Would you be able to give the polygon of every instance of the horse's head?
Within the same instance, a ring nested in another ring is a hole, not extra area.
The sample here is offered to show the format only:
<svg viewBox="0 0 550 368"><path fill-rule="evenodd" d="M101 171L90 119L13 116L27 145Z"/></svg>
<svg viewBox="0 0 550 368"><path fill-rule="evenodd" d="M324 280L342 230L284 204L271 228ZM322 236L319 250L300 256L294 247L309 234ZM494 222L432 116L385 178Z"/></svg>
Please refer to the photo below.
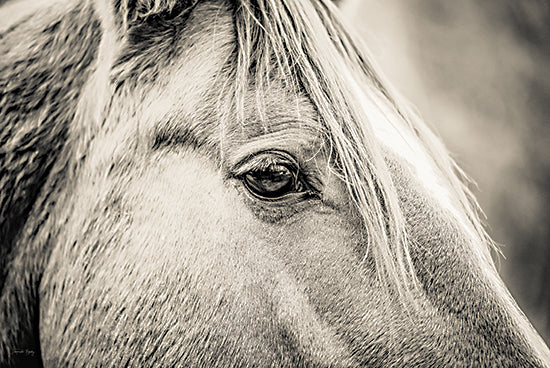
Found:
<svg viewBox="0 0 550 368"><path fill-rule="evenodd" d="M336 7L328 1L291 0L123 1L98 0L93 3L54 6L37 24L25 19L1 38L4 58L0 70L2 97L0 229L1 242L0 360L2 364L36 353L46 366L463 366L548 366L549 352L500 281L489 255L490 242L477 219L475 203L459 177L460 173L439 141L381 79L365 53L341 23Z"/></svg>

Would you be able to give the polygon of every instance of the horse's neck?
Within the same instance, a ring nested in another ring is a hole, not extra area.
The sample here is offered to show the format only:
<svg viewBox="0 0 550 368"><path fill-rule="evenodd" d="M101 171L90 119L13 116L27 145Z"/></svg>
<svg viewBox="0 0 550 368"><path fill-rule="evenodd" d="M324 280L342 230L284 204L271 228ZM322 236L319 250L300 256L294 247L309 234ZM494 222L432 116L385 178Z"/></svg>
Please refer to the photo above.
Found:
<svg viewBox="0 0 550 368"><path fill-rule="evenodd" d="M0 36L0 94L1 98L0 121L0 155L0 180L3 186L0 195L0 245L0 291L5 277L7 257L16 246L17 237L33 207L41 205L35 203L53 167L65 145L68 129L74 118L82 87L88 78L96 56L100 35L98 22L94 22L91 9L83 7L76 7L70 12L62 12L58 9L45 9L31 19L22 18L12 23L11 29ZM0 19L4 20L10 13L10 7L27 1L8 3L0 12ZM30 7L34 12L41 8Z"/></svg>

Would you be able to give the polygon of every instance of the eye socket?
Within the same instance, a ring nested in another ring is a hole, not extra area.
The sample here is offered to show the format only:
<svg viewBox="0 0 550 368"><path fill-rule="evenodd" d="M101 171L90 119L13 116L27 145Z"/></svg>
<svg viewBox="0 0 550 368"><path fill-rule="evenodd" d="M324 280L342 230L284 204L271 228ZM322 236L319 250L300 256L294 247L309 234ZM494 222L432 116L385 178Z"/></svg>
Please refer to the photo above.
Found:
<svg viewBox="0 0 550 368"><path fill-rule="evenodd" d="M306 192L305 186L300 179L300 172L299 167L295 161L290 155L280 152L263 152L252 159L239 170L239 176L247 189L251 194L260 199L273 201L282 199L293 194Z"/></svg>

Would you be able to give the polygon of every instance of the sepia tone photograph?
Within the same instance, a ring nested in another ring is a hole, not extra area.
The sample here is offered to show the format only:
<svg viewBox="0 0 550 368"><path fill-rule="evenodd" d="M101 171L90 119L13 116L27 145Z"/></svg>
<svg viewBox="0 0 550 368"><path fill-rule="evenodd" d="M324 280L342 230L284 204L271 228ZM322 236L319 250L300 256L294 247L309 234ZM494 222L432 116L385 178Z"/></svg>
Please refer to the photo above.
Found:
<svg viewBox="0 0 550 368"><path fill-rule="evenodd" d="M549 0L457 1L419 0L0 0L0 367L550 367L550 10Z"/></svg>

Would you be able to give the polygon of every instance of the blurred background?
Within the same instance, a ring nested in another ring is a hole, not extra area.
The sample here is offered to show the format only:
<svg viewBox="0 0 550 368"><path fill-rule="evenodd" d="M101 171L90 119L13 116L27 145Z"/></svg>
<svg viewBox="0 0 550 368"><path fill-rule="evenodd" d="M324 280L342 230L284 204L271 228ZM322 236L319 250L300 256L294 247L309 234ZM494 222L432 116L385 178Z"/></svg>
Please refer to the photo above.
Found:
<svg viewBox="0 0 550 368"><path fill-rule="evenodd" d="M397 89L413 103L427 122L441 137L459 164L479 185L473 190L487 216L488 231L499 244L505 257L497 260L499 271L517 302L548 344L550 337L550 122L550 0L455 1L441 0L349 0L343 2L343 12L360 33L382 70Z"/></svg>

